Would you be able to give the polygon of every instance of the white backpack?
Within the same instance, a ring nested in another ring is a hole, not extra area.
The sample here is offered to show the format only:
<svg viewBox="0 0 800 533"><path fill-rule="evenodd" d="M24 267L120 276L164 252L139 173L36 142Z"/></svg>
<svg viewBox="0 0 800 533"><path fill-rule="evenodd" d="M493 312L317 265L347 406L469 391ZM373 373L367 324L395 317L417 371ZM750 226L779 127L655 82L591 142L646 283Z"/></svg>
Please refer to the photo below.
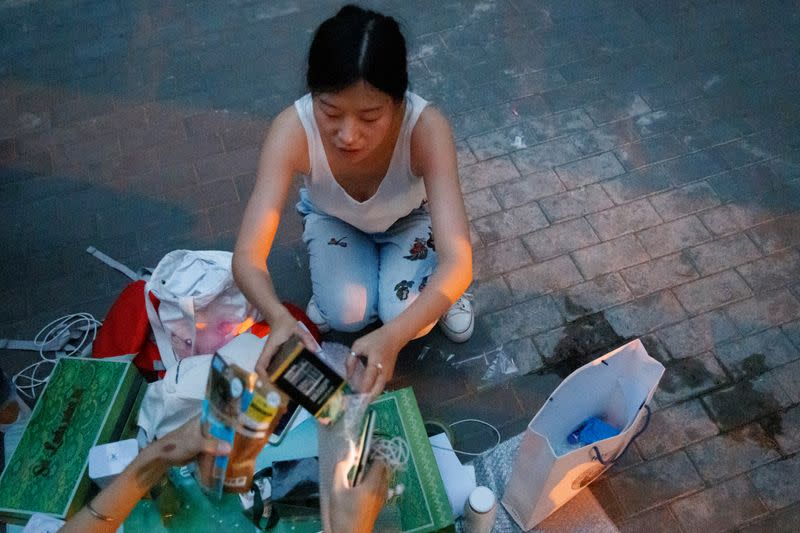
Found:
<svg viewBox="0 0 800 533"><path fill-rule="evenodd" d="M258 320L257 311L246 299L234 282L231 269L232 253L221 251L203 251L175 250L164 256L154 270L145 287L145 302L149 320L165 369L175 366L181 359L195 355L212 354L238 334L247 330ZM157 312L149 296L151 292L160 301Z"/></svg>

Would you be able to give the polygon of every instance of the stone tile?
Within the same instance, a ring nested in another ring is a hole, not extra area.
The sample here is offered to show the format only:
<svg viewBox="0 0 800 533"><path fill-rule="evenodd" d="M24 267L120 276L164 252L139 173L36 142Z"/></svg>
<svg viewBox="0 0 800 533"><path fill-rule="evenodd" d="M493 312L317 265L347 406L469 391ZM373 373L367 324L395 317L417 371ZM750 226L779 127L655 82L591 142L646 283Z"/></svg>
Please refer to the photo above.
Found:
<svg viewBox="0 0 800 533"><path fill-rule="evenodd" d="M651 257L657 257L669 254L709 240L711 236L707 229L695 215L672 221L640 232L637 236L640 242Z"/></svg>
<svg viewBox="0 0 800 533"><path fill-rule="evenodd" d="M745 201L762 196L783 185L783 180L774 174L768 166L761 164L730 171L713 177L708 180L721 199L726 202L733 201Z"/></svg>
<svg viewBox="0 0 800 533"><path fill-rule="evenodd" d="M561 111L566 110L584 105L588 102L597 101L604 97L604 93L602 85L596 80L587 80L544 92L541 96L552 111Z"/></svg>
<svg viewBox="0 0 800 533"><path fill-rule="evenodd" d="M537 200L544 197L563 192L565 189L558 177L552 170L530 174L514 180L509 181L493 186L495 195L504 209L515 207Z"/></svg>
<svg viewBox="0 0 800 533"><path fill-rule="evenodd" d="M470 148L466 141L462 140L456 142L456 152L458 164L459 168L473 164L477 162L477 158Z"/></svg>
<svg viewBox="0 0 800 533"><path fill-rule="evenodd" d="M729 306L726 310L727 314L732 318L743 335L747 335L751 333L792 321L800 316L800 302L787 289L767 293L762 293L750 299Z"/></svg>
<svg viewBox="0 0 800 533"><path fill-rule="evenodd" d="M596 235L584 218L578 218L566 222L555 224L525 236L523 240L532 257L538 262L558 255L576 250L600 242Z"/></svg>
<svg viewBox="0 0 800 533"><path fill-rule="evenodd" d="M498 344L507 342L552 329L562 324L563 319L552 297L546 296L518 304L509 308L479 317L485 326L484 331L488 331L491 338Z"/></svg>
<svg viewBox="0 0 800 533"><path fill-rule="evenodd" d="M675 134L687 148L693 151L711 147L712 146L734 140L742 136L742 132L733 125L722 119L710 121L699 124L695 123L679 129Z"/></svg>
<svg viewBox="0 0 800 533"><path fill-rule="evenodd" d="M690 262L683 253L667 256L622 270L621 274L635 295L639 296L684 283L698 278L699 276Z"/></svg>
<svg viewBox="0 0 800 533"><path fill-rule="evenodd" d="M759 161L769 157L770 154L754 144L749 140L745 138L720 145L709 150L714 156L724 160L729 168L735 168Z"/></svg>
<svg viewBox="0 0 800 533"><path fill-rule="evenodd" d="M563 293L563 298L559 299L563 314L570 320L592 313L595 313L616 305L632 300L633 296L620 275L615 273L596 277L592 280L570 288Z"/></svg>
<svg viewBox="0 0 800 533"><path fill-rule="evenodd" d="M800 357L800 352L789 341L780 329L775 328L731 343L718 346L716 350L717 358L721 363L735 379L755 376L794 360Z"/></svg>
<svg viewBox="0 0 800 533"><path fill-rule="evenodd" d="M534 202L494 214L472 221L483 242L487 244L496 241L523 235L549 225L544 214L537 204Z"/></svg>
<svg viewBox="0 0 800 533"><path fill-rule="evenodd" d="M635 237L629 235L576 251L572 253L576 263L586 279L591 279L599 275L619 270L623 268L647 261L649 257Z"/></svg>
<svg viewBox="0 0 800 533"><path fill-rule="evenodd" d="M461 185L463 192L467 193L506 181L518 178L520 173L508 157L500 157L460 168Z"/></svg>
<svg viewBox="0 0 800 533"><path fill-rule="evenodd" d="M593 128L594 124L589 116L581 108L572 110L527 121L530 131L532 131L536 138L542 141L558 137L570 135L588 130Z"/></svg>
<svg viewBox="0 0 800 533"><path fill-rule="evenodd" d="M761 499L770 509L777 509L785 507L800 501L800 491L796 491L797 481L800 477L800 454L795 456L768 464L751 472L749 476Z"/></svg>
<svg viewBox="0 0 800 533"><path fill-rule="evenodd" d="M503 155L525 148L535 143L534 139L524 126L520 125L515 125L510 127L476 136L467 138L467 143L478 160L484 160Z"/></svg>
<svg viewBox="0 0 800 533"><path fill-rule="evenodd" d="M710 415L723 432L771 414L789 405L791 401L784 389L781 381L775 370L759 377L739 382L729 387L710 393L702 399L707 407Z"/></svg>
<svg viewBox="0 0 800 533"><path fill-rule="evenodd" d="M685 312L673 295L667 291L662 291L621 305L606 311L606 318L616 332L623 337L638 336L672 323L677 322L686 317Z"/></svg>
<svg viewBox="0 0 800 533"><path fill-rule="evenodd" d="M730 270L718 274L712 275L673 289L675 295L684 307L692 314L698 314L715 308L723 304L750 296L751 292L742 279L734 271Z"/></svg>
<svg viewBox="0 0 800 533"><path fill-rule="evenodd" d="M637 438L636 443L637 447L645 459L650 459L677 450L697 441L716 435L718 431L717 427L708 417L699 399L679 404L658 411L653 414L649 428Z"/></svg>
<svg viewBox="0 0 800 533"><path fill-rule="evenodd" d="M742 229L737 221L736 217L733 212L730 205L721 205L698 214L700 219L709 231L716 236L722 236L737 232Z"/></svg>
<svg viewBox="0 0 800 533"><path fill-rule="evenodd" d="M761 257L761 253L746 235L741 233L726 237L691 248L686 252L696 266L699 272L704 275L711 274L734 267Z"/></svg>
<svg viewBox="0 0 800 533"><path fill-rule="evenodd" d="M480 280L490 278L500 274L514 270L530 264L531 260L530 256L522 243L519 239L512 239L487 246L473 256L473 274L474 278Z"/></svg>
<svg viewBox="0 0 800 533"><path fill-rule="evenodd" d="M797 403L800 402L800 361L796 361L783 367L777 369L772 372L780 383L782 387L787 393L793 402Z"/></svg>
<svg viewBox="0 0 800 533"><path fill-rule="evenodd" d="M583 154L588 155L611 150L618 146L637 141L641 138L639 131L634 121L628 120L620 120L620 121L609 123L583 133L577 133L571 137L572 142Z"/></svg>
<svg viewBox="0 0 800 533"><path fill-rule="evenodd" d="M615 203L619 204L631 201L646 196L667 190L671 187L667 174L663 171L662 167L657 166L653 166L633 171L620 177L603 182L603 187Z"/></svg>
<svg viewBox="0 0 800 533"><path fill-rule="evenodd" d="M785 412L776 414L773 419L766 419L766 423L773 424L772 429L772 434L782 450L785 454L793 454L800 451L800 406L794 406Z"/></svg>
<svg viewBox="0 0 800 533"><path fill-rule="evenodd" d="M601 154L572 162L562 166L556 167L556 171L561 179L568 189L573 189L587 185L623 174L625 170L611 151Z"/></svg>
<svg viewBox="0 0 800 533"><path fill-rule="evenodd" d="M706 481L713 482L745 472L781 457L775 441L768 436L759 424L751 424L689 446L687 452L696 466L701 475Z"/></svg>
<svg viewBox="0 0 800 533"><path fill-rule="evenodd" d="M800 504L772 513L762 520L756 522L741 529L741 533L794 533L800 530Z"/></svg>
<svg viewBox="0 0 800 533"><path fill-rule="evenodd" d="M555 139L538 145L515 152L511 156L514 162L522 173L525 174L547 170L579 158L581 155L576 147L567 139Z"/></svg>
<svg viewBox="0 0 800 533"><path fill-rule="evenodd" d="M754 242L766 253L772 253L793 246L800 244L800 213L793 213L755 227L748 231Z"/></svg>
<svg viewBox="0 0 800 533"><path fill-rule="evenodd" d="M651 111L650 107L637 94L631 94L612 98L608 98L586 106L586 110L589 115L596 123L600 124L647 113Z"/></svg>
<svg viewBox="0 0 800 533"><path fill-rule="evenodd" d="M766 511L749 479L745 475L730 480L670 504L672 510L685 531L721 532L726 531L765 513Z"/></svg>
<svg viewBox="0 0 800 533"><path fill-rule="evenodd" d="M621 502L626 515L635 514L657 506L674 498L690 493L703 487L703 483L688 457L682 450L675 453L642 463L609 478L609 482L614 492Z"/></svg>
<svg viewBox="0 0 800 533"><path fill-rule="evenodd" d="M736 269L754 291L759 292L782 287L788 285L800 279L800 250L790 249L783 252L779 252L738 267Z"/></svg>
<svg viewBox="0 0 800 533"><path fill-rule="evenodd" d="M695 317L675 325L660 330L657 335L674 358L685 358L704 351L713 350L716 346L737 336L737 330L732 321L721 311L715 310Z"/></svg>
<svg viewBox="0 0 800 533"><path fill-rule="evenodd" d="M511 294L505 282L501 276L496 277L473 282L470 292L473 294L473 304L476 315L483 314L501 309L507 306L511 299Z"/></svg>
<svg viewBox="0 0 800 533"><path fill-rule="evenodd" d="M554 259L528 266L506 274L505 278L516 300L524 300L577 284L584 281L581 275L568 255L563 255Z"/></svg>
<svg viewBox="0 0 800 533"><path fill-rule="evenodd" d="M618 526L620 533L641 533L646 530L649 533L673 533L679 530L680 526L667 505L639 514L616 525Z"/></svg>
<svg viewBox="0 0 800 533"><path fill-rule="evenodd" d="M554 222L580 216L610 208L613 204L601 187L597 184L584 187L541 199L540 204L550 220Z"/></svg>
<svg viewBox="0 0 800 533"><path fill-rule="evenodd" d="M718 174L725 171L725 167L715 158L706 151L702 151L689 154L657 165L666 175L673 186L680 186L710 176Z"/></svg>
<svg viewBox="0 0 800 533"><path fill-rule="evenodd" d="M603 241L607 240L660 224L661 219L646 198L642 199L586 216L586 218Z"/></svg>
<svg viewBox="0 0 800 533"><path fill-rule="evenodd" d="M194 164L197 175L198 183L216 180L225 177L232 177L243 174L254 173L257 167L260 149L255 147L248 147L236 151L217 154L197 160Z"/></svg>
<svg viewBox="0 0 800 533"><path fill-rule="evenodd" d="M487 187L464 195L464 201L467 212L468 218L472 220L494 213L501 210L500 206L490 187Z"/></svg>
<svg viewBox="0 0 800 533"><path fill-rule="evenodd" d="M672 220L719 205L720 201L716 196L712 188L705 182L698 182L685 187L664 193L651 197L650 200L658 213L666 221Z"/></svg>
<svg viewBox="0 0 800 533"><path fill-rule="evenodd" d="M795 322L782 325L782 330L793 343L800 349L800 320Z"/></svg>
<svg viewBox="0 0 800 533"><path fill-rule="evenodd" d="M545 372L514 377L510 382L511 386L515 391L517 397L525 412L530 414L530 419L538 411L562 380L559 376L553 373Z"/></svg>
<svg viewBox="0 0 800 533"><path fill-rule="evenodd" d="M670 134L664 134L645 139L637 142L624 145L613 151L628 171L662 161L673 158L685 153L686 149L675 137Z"/></svg>
<svg viewBox="0 0 800 533"><path fill-rule="evenodd" d="M655 395L656 399L661 406L691 398L718 387L727 383L728 379L716 360L710 352L696 356L667 362L665 365L666 369Z"/></svg>

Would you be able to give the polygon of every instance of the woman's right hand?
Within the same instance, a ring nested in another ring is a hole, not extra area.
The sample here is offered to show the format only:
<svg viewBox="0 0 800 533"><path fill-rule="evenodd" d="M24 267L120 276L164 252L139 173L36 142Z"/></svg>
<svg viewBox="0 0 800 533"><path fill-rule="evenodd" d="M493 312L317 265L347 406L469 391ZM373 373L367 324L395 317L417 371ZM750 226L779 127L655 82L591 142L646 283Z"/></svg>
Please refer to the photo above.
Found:
<svg viewBox="0 0 800 533"><path fill-rule="evenodd" d="M256 371L263 379L267 379L267 368L274 356L280 348L293 334L299 337L310 351L316 352L318 348L318 344L309 331L293 316L286 310L270 323L270 331L263 349L256 364Z"/></svg>

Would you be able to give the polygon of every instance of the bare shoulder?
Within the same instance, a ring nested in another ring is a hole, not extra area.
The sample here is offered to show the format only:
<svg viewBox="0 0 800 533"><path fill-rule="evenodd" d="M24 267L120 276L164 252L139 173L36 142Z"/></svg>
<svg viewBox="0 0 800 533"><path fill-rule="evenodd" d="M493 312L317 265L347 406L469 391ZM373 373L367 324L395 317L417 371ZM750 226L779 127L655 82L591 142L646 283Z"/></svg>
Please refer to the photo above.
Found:
<svg viewBox="0 0 800 533"><path fill-rule="evenodd" d="M422 112L411 134L411 150L412 170L417 175L424 175L426 170L435 164L435 159L455 157L455 152L452 129L448 120L440 110L429 105Z"/></svg>
<svg viewBox="0 0 800 533"><path fill-rule="evenodd" d="M443 134L452 135L451 128L449 121L439 109L429 104L421 113L412 133L412 143L415 138L419 138L420 140L429 139L433 136L438 136Z"/></svg>
<svg viewBox="0 0 800 533"><path fill-rule="evenodd" d="M286 158L296 172L305 172L309 166L308 155L308 145L305 131L297 111L294 105L290 105L279 113L272 121L268 130L264 145L264 152L270 154L268 156Z"/></svg>

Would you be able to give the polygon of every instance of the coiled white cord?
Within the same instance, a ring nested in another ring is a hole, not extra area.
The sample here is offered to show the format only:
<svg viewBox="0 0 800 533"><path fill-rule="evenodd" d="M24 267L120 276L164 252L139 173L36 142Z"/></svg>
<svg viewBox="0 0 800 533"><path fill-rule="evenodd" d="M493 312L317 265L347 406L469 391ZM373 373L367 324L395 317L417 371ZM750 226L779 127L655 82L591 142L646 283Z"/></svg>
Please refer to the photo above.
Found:
<svg viewBox="0 0 800 533"><path fill-rule="evenodd" d="M5 343L5 347L12 348L23 348L24 344L33 345L29 348L39 352L39 360L18 372L12 377L12 381L17 388L20 394L32 400L36 398L38 388L44 385L49 381L53 366L58 359L64 357L71 357L88 356L91 345L96 337L98 327L103 323L88 313L76 313L59 318L49 323L37 333L32 343L9 341ZM42 365L50 365L44 376L40 376Z"/></svg>
<svg viewBox="0 0 800 533"><path fill-rule="evenodd" d="M493 430L497 438L497 442L486 450L476 453L453 449L452 451L463 455L477 457L481 456L490 452L496 448L500 444L502 440L501 434L497 428L488 422L482 420L469 418L470 419L463 419L449 424L450 428L459 424L469 422L478 423L487 426ZM440 446L432 445L433 448L445 450L449 450L451 449Z"/></svg>
<svg viewBox="0 0 800 533"><path fill-rule="evenodd" d="M370 455L371 460L379 459L385 462L389 468L393 471L403 470L406 466L410 457L410 453L407 442L401 436L396 436L390 439L380 438L374 438L371 444Z"/></svg>

